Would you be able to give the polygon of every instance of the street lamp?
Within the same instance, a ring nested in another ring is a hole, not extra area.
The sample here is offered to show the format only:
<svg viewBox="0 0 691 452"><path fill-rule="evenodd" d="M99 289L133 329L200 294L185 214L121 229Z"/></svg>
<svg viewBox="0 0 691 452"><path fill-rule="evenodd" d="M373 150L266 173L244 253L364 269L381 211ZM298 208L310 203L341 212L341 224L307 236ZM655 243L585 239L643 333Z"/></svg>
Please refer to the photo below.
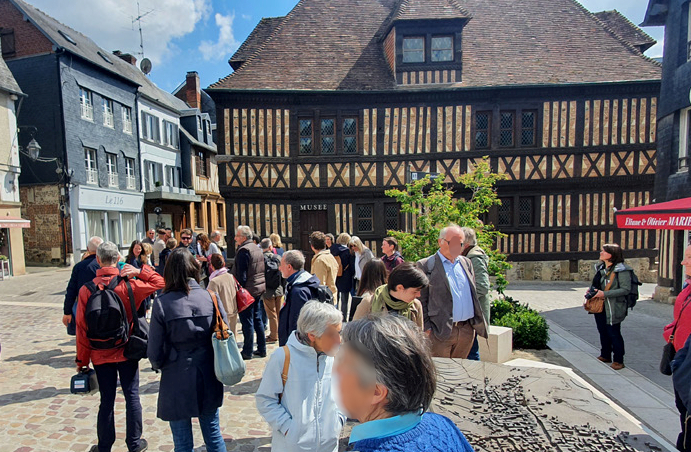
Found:
<svg viewBox="0 0 691 452"><path fill-rule="evenodd" d="M28 151L30 159L33 161L35 161L39 158L40 154L41 147L38 143L33 137L26 147L27 152Z"/></svg>

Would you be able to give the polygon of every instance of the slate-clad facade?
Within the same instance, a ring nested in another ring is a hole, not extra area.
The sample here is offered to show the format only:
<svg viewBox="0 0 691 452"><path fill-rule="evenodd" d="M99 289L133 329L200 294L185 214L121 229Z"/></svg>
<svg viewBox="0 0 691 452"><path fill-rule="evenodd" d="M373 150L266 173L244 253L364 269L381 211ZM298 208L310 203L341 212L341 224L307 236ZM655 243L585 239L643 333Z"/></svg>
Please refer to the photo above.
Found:
<svg viewBox="0 0 691 452"><path fill-rule="evenodd" d="M642 26L665 26L665 34L661 90L658 111L658 139L657 146L658 166L655 182L654 196L656 203L691 197L691 174L689 170L689 159L691 152L691 10L689 2L684 0L650 0ZM679 263L682 259L684 249L690 242L689 231L661 231L660 244L660 270L657 296L662 299L679 292L684 281L683 271Z"/></svg>
<svg viewBox="0 0 691 452"><path fill-rule="evenodd" d="M385 189L403 186L413 172L439 172L463 196L457 175L470 171L481 157L489 155L491 168L508 176L497 188L503 205L493 210L487 218L508 236L497 244L515 264L512 277L531 279L586 279L602 244L619 241L645 277L650 279L649 262L656 254L656 232L621 232L613 223L613 209L645 204L651 200L656 168L656 123L660 76L660 64L642 55L640 39L632 43L574 1L395 0L330 2L325 0L302 0L286 17L261 23L230 61L235 72L206 89L217 104L221 193L228 201L228 221L250 225L263 236L278 231L288 246L308 250L308 232L316 229L357 234L376 252L387 230L414 228L416 219L403 217ZM636 28L636 36L648 36Z"/></svg>

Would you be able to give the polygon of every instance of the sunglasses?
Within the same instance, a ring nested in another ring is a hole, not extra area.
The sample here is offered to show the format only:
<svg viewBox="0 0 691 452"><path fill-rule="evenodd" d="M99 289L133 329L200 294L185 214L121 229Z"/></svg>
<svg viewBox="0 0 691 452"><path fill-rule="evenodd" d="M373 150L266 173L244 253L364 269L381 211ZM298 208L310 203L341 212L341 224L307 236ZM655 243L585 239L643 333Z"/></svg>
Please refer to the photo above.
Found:
<svg viewBox="0 0 691 452"><path fill-rule="evenodd" d="M191 237L181 237L181 240L191 240Z"/></svg>

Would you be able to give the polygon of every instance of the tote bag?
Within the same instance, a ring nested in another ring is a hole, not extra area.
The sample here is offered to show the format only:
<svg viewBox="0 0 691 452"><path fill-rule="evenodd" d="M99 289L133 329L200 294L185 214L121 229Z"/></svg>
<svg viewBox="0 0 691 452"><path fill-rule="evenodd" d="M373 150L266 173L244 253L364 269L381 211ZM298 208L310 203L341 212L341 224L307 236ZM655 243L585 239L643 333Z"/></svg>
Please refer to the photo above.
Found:
<svg viewBox="0 0 691 452"><path fill-rule="evenodd" d="M215 322L214 330L211 337L214 356L214 370L216 378L225 385L234 385L240 382L245 375L246 367L243 359L239 350L233 333L229 331L228 325L224 322L218 306L218 301L215 293L208 291L214 303L215 315Z"/></svg>

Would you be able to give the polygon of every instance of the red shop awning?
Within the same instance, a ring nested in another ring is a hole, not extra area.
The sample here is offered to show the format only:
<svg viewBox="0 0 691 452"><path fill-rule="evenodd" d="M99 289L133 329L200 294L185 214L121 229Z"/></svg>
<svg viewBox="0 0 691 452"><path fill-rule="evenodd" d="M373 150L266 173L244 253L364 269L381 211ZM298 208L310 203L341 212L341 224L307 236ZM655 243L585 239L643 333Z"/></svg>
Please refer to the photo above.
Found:
<svg viewBox="0 0 691 452"><path fill-rule="evenodd" d="M30 228L30 221L19 217L13 217L7 216L5 217L0 217L0 228Z"/></svg>
<svg viewBox="0 0 691 452"><path fill-rule="evenodd" d="M636 207L618 211L615 214L617 226L622 229L655 229L678 230L691 230L691 197L682 199Z"/></svg>

